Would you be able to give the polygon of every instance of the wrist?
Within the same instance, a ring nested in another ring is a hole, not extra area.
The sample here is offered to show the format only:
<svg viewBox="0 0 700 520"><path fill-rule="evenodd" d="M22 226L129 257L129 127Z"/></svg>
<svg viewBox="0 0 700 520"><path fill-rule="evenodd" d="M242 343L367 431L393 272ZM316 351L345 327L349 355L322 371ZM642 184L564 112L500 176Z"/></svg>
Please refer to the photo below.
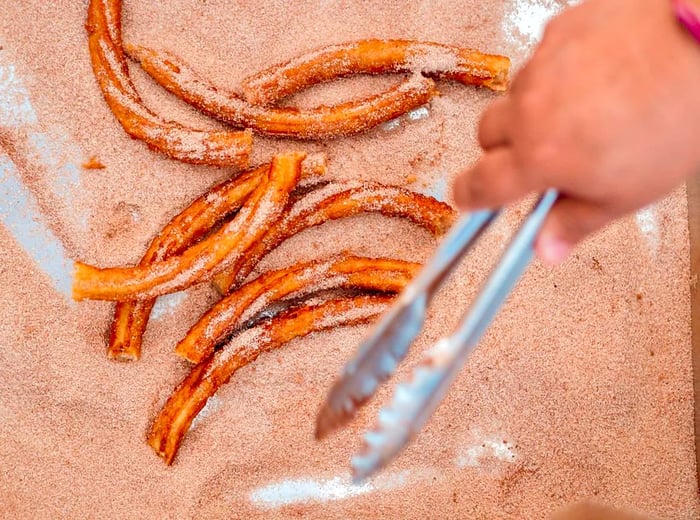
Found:
<svg viewBox="0 0 700 520"><path fill-rule="evenodd" d="M672 0L672 5L674 13L677 19L694 38L700 43L700 2L693 0Z"/></svg>

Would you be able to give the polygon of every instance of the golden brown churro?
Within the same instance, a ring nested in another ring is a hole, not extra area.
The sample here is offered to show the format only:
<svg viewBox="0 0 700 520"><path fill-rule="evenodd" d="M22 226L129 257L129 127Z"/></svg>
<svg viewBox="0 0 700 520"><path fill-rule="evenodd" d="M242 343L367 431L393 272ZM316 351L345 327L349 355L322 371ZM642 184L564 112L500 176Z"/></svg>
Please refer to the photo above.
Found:
<svg viewBox="0 0 700 520"><path fill-rule="evenodd" d="M214 226L239 208L269 170L270 163L244 173L217 186L190 204L186 209L171 220L153 240L139 264L145 266L181 253L187 247L212 230ZM134 360L140 357L142 339L155 299L117 302L109 340L108 354L110 358L122 360Z"/></svg>
<svg viewBox="0 0 700 520"><path fill-rule="evenodd" d="M76 261L73 291L74 300L96 299L117 301L107 356L118 360L139 359L143 337L156 297L214 279L223 292L241 286L210 309L177 345L176 353L197 364L175 390L153 422L147 442L170 465L190 425L210 397L242 367L256 359L260 354L315 331L367 322L378 315L416 274L419 264L393 259L356 257L347 253L300 263L264 274L243 286L239 285L267 254L291 236L323 222L367 212L406 218L437 235L448 230L457 215L449 205L400 187L355 181L299 185L305 152L276 154L272 162L249 170L212 188L173 218L153 240L137 267L99 268ZM121 31L121 0L88 0L87 32L93 72L109 108L128 134L173 159L196 164L243 167L249 159L253 131L266 135L302 139L328 139L363 132L429 102L437 93L433 77L499 90L507 88L510 59L444 44L406 40L367 40L326 47L261 72L245 80L242 95L217 89L178 56L133 45L123 46ZM348 74L411 73L410 77L379 94L334 105L304 109L264 106L309 86ZM145 106L129 75L126 52L163 88L208 115L244 131L198 130L164 119ZM317 292L352 288L354 296L338 297L314 304L296 304L261 322L261 312L280 300L305 297ZM325 171L325 164L311 159L305 167L313 173ZM87 169L105 168L97 158L91 159L82 166ZM357 296L356 290L375 291L383 295Z"/></svg>
<svg viewBox="0 0 700 520"><path fill-rule="evenodd" d="M254 104L266 105L318 83L353 74L373 74L403 72L420 73L427 76L452 80L468 85L484 86L500 92L507 88L510 59L504 56L485 54L475 50L436 43L407 40L390 40L368 39L325 47L299 56L285 63L275 65L244 80L242 89L245 99Z"/></svg>
<svg viewBox="0 0 700 520"><path fill-rule="evenodd" d="M241 207L245 200L268 172L271 164L267 163L223 182L195 200L184 210L173 218L153 240L139 265L145 265L179 254L185 249L210 232L214 227ZM137 301L117 302L110 332L108 351L108 357L124 361L135 360L140 357L142 338L146 328L155 299ZM302 177L313 175L322 175L325 171L325 162L316 156L310 156L302 162Z"/></svg>
<svg viewBox="0 0 700 520"><path fill-rule="evenodd" d="M189 374L174 391L155 419L148 436L148 443L167 464L171 464L192 421L210 398L220 387L228 382L235 371L253 361L263 352L273 350L294 339L317 331L341 326L365 323L383 312L392 300L392 296L359 296L352 298L330 300L318 305L295 307L281 313L273 318L240 333L221 349L193 368Z"/></svg>
<svg viewBox="0 0 700 520"><path fill-rule="evenodd" d="M283 218L279 221L230 268L215 277L215 286L224 294L247 277L264 256L288 238L303 230L320 224L329 220L347 217L363 212L377 212L387 216L406 218L437 235L444 233L454 221L456 214L450 206L435 199L400 187L354 181L331 183L315 190L293 203Z"/></svg>
<svg viewBox="0 0 700 520"><path fill-rule="evenodd" d="M241 131L196 130L173 122L165 121L145 106L130 79L121 41L121 0L90 0L86 26L89 36L89 48L94 73L108 105L127 133L172 158L191 163L224 166L246 167L252 144L252 137L249 130Z"/></svg>
<svg viewBox="0 0 700 520"><path fill-rule="evenodd" d="M98 299L119 301L150 298L179 290L209 279L235 261L252 245L260 239L271 224L279 219L283 212L291 191L298 182L301 174L301 163L305 155L299 152L276 155L267 175L250 195L236 217L206 238L177 255L145 265L131 267L99 268L76 261L73 291L74 299Z"/></svg>
<svg viewBox="0 0 700 520"><path fill-rule="evenodd" d="M250 128L256 132L267 135L308 139L326 139L355 134L369 129L427 103L437 92L433 81L419 74L380 94L332 106L321 106L310 109L284 108L266 108L252 105L234 93L221 90L210 84L179 57L166 51L156 51L143 47L126 44L126 51L153 79L167 90L211 117L235 126Z"/></svg>
<svg viewBox="0 0 700 520"><path fill-rule="evenodd" d="M177 354L194 363L198 363L211 354L218 343L267 305L287 297L302 297L321 290L347 288L389 292L399 292L418 271L420 264L390 259L365 258L342 254L329 259L298 263L290 267L268 272L241 287L218 302L194 325L176 347Z"/></svg>

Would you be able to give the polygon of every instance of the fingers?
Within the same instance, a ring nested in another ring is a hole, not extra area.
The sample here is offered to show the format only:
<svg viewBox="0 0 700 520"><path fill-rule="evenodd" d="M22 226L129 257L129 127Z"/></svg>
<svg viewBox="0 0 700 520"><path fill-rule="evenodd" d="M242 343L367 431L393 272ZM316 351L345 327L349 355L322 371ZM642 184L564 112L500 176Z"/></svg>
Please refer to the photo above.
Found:
<svg viewBox="0 0 700 520"><path fill-rule="evenodd" d="M556 265L564 261L570 254L576 245L590 234L600 229L612 220L612 215L605 209L597 205L584 201L562 197L554 205L541 230L535 245L537 254L544 263L551 265Z"/></svg>
<svg viewBox="0 0 700 520"><path fill-rule="evenodd" d="M478 130L478 137L479 143L484 150L488 150L492 148L507 144L509 140L508 127L512 122L510 112L510 104L508 96L505 96L498 99L489 106L482 115Z"/></svg>
<svg viewBox="0 0 700 520"><path fill-rule="evenodd" d="M458 207L463 211L470 210L499 207L516 200L535 190L544 189L544 186L539 186L533 178L524 174L517 168L511 148L503 146L491 150L484 154L476 164L469 170L460 174L456 179L453 189L453 195Z"/></svg>

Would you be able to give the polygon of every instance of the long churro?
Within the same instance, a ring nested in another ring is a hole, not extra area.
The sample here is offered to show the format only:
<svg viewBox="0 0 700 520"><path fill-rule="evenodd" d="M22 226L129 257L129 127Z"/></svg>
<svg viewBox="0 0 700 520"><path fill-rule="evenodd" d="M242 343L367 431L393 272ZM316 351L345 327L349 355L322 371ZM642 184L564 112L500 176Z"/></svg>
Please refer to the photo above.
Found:
<svg viewBox="0 0 700 520"><path fill-rule="evenodd" d="M420 73L427 76L452 80L468 85L483 86L500 92L507 88L510 59L504 56L485 54L475 50L437 43L408 40L390 40L368 39L325 47L299 56L285 63L275 65L244 80L242 84L243 95L249 102L259 105L266 105L313 85L340 77L355 74L373 74L403 72Z"/></svg>
<svg viewBox="0 0 700 520"><path fill-rule="evenodd" d="M164 120L144 105L130 78L121 40L121 0L90 0L86 26L89 36L89 48L94 73L108 105L127 133L168 156L188 163L244 167L247 163L252 144L252 136L250 130L240 131L196 130L177 123Z"/></svg>
<svg viewBox="0 0 700 520"><path fill-rule="evenodd" d="M155 419L148 436L148 443L167 464L171 464L192 421L210 398L220 387L228 382L236 370L252 362L263 352L273 350L294 339L314 332L336 327L364 323L371 320L384 311L392 300L392 296L360 296L352 298L330 300L318 305L296 307L283 312L271 319L240 333L221 349L193 368L189 374L174 391Z"/></svg>
<svg viewBox="0 0 700 520"><path fill-rule="evenodd" d="M215 277L215 284L221 293L226 293L248 276L263 257L288 238L306 229L323 223L329 220L347 217L363 212L377 212L387 216L406 218L437 235L444 233L454 221L456 213L450 206L435 199L400 187L354 181L331 183L315 190L293 203L282 219L278 222L231 267Z"/></svg>
<svg viewBox="0 0 700 520"><path fill-rule="evenodd" d="M243 253L260 239L271 224L279 219L283 212L291 191L300 179L302 159L306 156L301 153L288 153L275 156L268 174L252 192L237 215L211 235L177 255L145 265L130 267L99 268L76 261L73 291L74 299L98 299L119 301L150 298L179 290L209 279L218 272L239 259Z"/></svg>
<svg viewBox="0 0 700 520"><path fill-rule="evenodd" d="M364 258L343 254L329 259L304 262L285 268L268 272L241 287L218 302L194 325L176 347L176 353L194 363L198 363L211 354L218 343L270 303L289 297L302 297L321 290L348 288L387 292L399 292L419 270L420 264L391 259Z"/></svg>
<svg viewBox="0 0 700 520"><path fill-rule="evenodd" d="M166 51L156 51L143 47L126 44L126 53L139 62L141 66L153 79L167 90L209 116L234 126L250 128L256 132L267 135L308 139L326 139L360 133L427 103L437 92L433 81L419 74L380 94L332 106L321 106L310 109L260 107L253 105L234 93L221 90L210 84L179 57Z"/></svg>

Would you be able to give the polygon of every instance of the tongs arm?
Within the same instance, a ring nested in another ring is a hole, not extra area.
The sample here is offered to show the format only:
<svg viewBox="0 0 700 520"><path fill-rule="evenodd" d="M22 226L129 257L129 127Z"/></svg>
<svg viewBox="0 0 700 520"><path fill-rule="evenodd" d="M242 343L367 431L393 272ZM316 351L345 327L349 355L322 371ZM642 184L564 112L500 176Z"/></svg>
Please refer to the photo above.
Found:
<svg viewBox="0 0 700 520"><path fill-rule="evenodd" d="M394 305L381 319L368 337L360 346L356 355L345 367L343 372L331 390L325 405L317 417L316 437L321 438L351 420L360 406L371 398L380 384L388 378L406 355L411 344L423 326L427 309L434 295L464 256L497 216L499 211L485 210L462 216L448 233L426 266L401 294Z"/></svg>
<svg viewBox="0 0 700 520"><path fill-rule="evenodd" d="M558 195L555 190L549 190L540 199L512 240L501 259L490 275L469 311L465 315L456 331L450 336L442 339L424 355L423 359L414 371L410 380L397 386L392 402L380 411L378 428L366 433L364 448L360 455L353 457L352 463L355 480L362 480L377 471L393 459L410 440L421 429L437 407L469 355L473 350L514 287L533 256L536 237Z"/></svg>

